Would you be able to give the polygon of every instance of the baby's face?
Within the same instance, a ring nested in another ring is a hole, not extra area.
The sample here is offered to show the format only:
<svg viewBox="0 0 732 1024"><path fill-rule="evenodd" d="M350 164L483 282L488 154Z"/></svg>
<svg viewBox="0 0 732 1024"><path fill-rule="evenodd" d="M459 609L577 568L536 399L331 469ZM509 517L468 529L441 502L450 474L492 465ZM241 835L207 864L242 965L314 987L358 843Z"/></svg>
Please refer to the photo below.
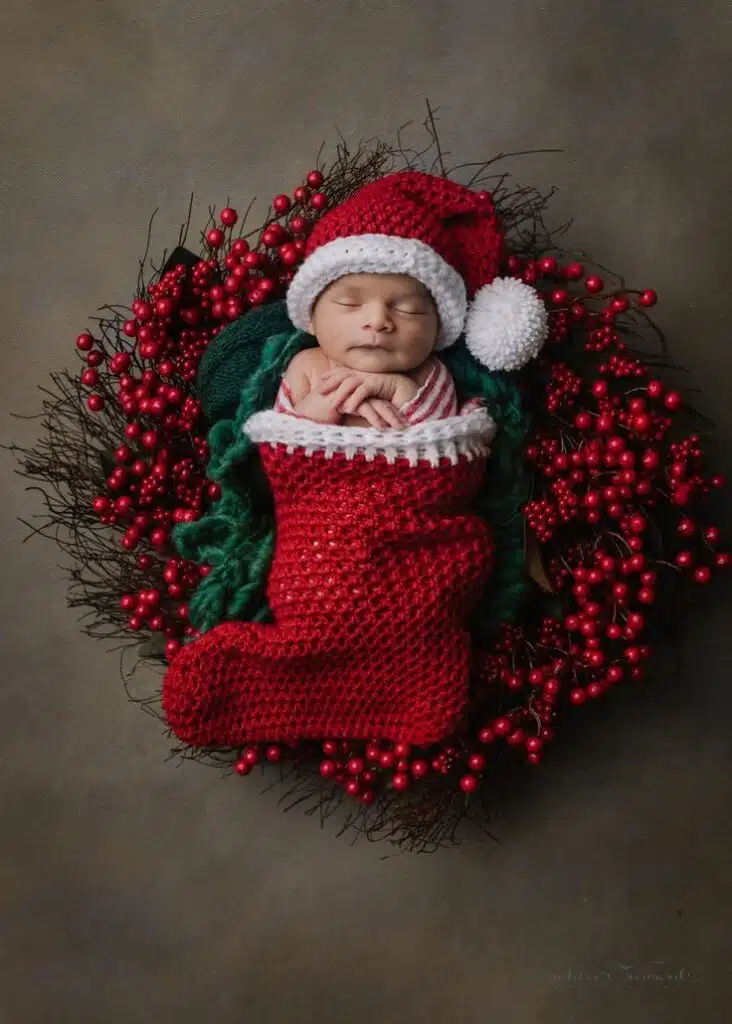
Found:
<svg viewBox="0 0 732 1024"><path fill-rule="evenodd" d="M333 283L320 295L314 306L310 328L320 347L333 362L355 370L378 373L405 373L422 365L433 351L439 333L439 321L435 305L428 291L420 282L406 275L354 274L344 276Z"/></svg>

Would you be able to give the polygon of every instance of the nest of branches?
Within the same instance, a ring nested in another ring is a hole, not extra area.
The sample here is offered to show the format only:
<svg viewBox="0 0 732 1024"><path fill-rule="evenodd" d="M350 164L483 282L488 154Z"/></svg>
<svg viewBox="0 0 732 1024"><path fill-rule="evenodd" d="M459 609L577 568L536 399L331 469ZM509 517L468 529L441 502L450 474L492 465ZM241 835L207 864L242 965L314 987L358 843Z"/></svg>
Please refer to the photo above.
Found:
<svg viewBox="0 0 732 1024"><path fill-rule="evenodd" d="M321 213L392 170L417 167L491 192L506 233L508 259L503 271L535 286L550 310L551 335L542 355L520 375L533 426L525 456L533 469L534 489L525 510L527 558L536 585L519 623L509 624L491 648L480 652L469 717L460 733L430 750L329 740L293 747L253 745L243 750L172 750L242 775L263 777L281 792L280 802L326 819L340 814L341 830L420 852L458 841L465 820L487 828L495 808L496 785L511 775L513 763L539 765L562 714L642 678L663 613L659 596L673 588L693 594L730 561L712 517L713 499L725 482L705 468L702 429L685 396L665 383L671 365L663 334L648 314L657 298L562 244L570 224L550 229L545 221L553 193L519 184L506 167L520 154L501 154L484 161L449 167L429 110L426 146L410 149L403 129L394 145L372 140L352 149L341 139L329 166L322 161L291 194L275 197L262 223L253 228L228 204L218 213L211 207L195 253L188 245L192 205L175 247L156 263L149 260L150 234L129 305L104 305L76 342L80 367L55 371L42 391L39 440L29 449L14 447L21 471L41 497L44 510L27 522L32 534L51 537L68 558L70 605L82 610L81 626L87 634L124 648L134 670L141 662L163 666L195 632L187 618L187 603L207 568L180 559L170 536L175 524L199 518L217 497L217 486L206 479L207 429L195 391L197 368L206 347L221 329L256 306L281 298L303 254L306 236ZM159 696L155 681L144 696L132 696L159 715Z"/></svg>

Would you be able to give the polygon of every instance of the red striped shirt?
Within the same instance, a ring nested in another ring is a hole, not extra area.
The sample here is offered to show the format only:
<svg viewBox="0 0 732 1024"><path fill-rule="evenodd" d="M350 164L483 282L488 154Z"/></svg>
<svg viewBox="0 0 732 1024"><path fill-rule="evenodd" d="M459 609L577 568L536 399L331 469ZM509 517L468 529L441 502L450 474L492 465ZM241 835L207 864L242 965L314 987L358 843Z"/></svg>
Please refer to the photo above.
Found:
<svg viewBox="0 0 732 1024"><path fill-rule="evenodd" d="M434 359L427 379L412 399L404 405L399 410L410 425L432 420L438 420L457 415L459 410L457 395L454 382L446 366L438 359ZM276 412L294 415L294 395L287 381L283 377L274 407ZM471 407L476 403L470 402Z"/></svg>

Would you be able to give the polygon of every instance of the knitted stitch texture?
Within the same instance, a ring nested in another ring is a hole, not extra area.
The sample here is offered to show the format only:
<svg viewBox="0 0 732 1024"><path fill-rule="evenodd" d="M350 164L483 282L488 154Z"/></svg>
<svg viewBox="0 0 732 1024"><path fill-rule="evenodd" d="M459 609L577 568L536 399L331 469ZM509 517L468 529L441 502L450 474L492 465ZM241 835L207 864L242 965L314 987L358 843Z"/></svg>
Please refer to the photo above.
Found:
<svg viewBox="0 0 732 1024"><path fill-rule="evenodd" d="M252 379L260 369L264 346L270 338L293 334L294 328L289 319L284 300L256 308L224 328L208 346L200 363L197 387L197 391L202 402L204 415L210 424L235 416L240 402L243 383Z"/></svg>
<svg viewBox="0 0 732 1024"><path fill-rule="evenodd" d="M261 459L273 492L277 518L276 543L266 593L275 623L224 623L180 651L164 679L163 706L171 728L182 741L200 746L234 746L250 741L292 741L325 737L363 739L374 737L429 745L453 730L467 700L471 666L471 639L465 624L485 590L493 557L493 540L487 522L470 510L482 483L493 425L483 410L394 432L389 440L380 431L318 426L312 436L277 435L300 426L292 417L269 411L255 416L245 429L260 441ZM396 448L396 458L388 458L388 447Z"/></svg>
<svg viewBox="0 0 732 1024"><path fill-rule="evenodd" d="M173 537L182 556L211 567L209 575L202 579L190 602L190 620L202 633L227 620L267 621L271 616L266 599L266 582L275 542L275 524L272 494L252 440L242 432L242 425L260 410L272 408L286 367L297 352L314 344L311 336L291 329L268 339L262 350L260 366L251 378L240 374L244 363L234 348L228 369L226 361L219 362L221 376L229 378L231 387L237 389L241 399L235 416L214 423L209 435L210 453L208 476L222 485L222 498L197 522L177 526ZM497 426L489 467L475 500L475 508L491 526L496 539L496 562L491 586L486 589L470 626L477 641L487 643L501 624L515 619L529 584L524 555L524 521L519 509L529 496L530 477L523 461L523 445L528 425L517 386L509 373L491 373L480 366L460 343L440 355L453 376L461 402L480 396ZM242 346L246 346L248 313L237 336ZM229 328L212 341L211 349L224 341ZM203 379L200 395L205 406L210 404Z"/></svg>
<svg viewBox="0 0 732 1024"><path fill-rule="evenodd" d="M441 325L438 349L453 344L463 330L468 300L497 276L502 255L503 235L493 203L488 193L477 193L451 180L417 171L405 171L389 175L366 186L330 211L316 224L308 239L305 259L289 287L287 297L288 310L294 325L306 330L314 301L327 285L348 273L381 273L408 274L425 284L437 304Z"/></svg>

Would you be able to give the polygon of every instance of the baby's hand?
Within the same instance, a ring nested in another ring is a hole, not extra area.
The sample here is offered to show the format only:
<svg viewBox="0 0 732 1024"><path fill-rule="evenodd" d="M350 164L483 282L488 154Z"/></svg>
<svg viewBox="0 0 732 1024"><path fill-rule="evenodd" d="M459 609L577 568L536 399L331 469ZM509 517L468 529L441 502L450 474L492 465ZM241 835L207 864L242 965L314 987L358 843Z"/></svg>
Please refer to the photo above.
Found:
<svg viewBox="0 0 732 1024"><path fill-rule="evenodd" d="M395 399L404 393L404 383L411 384L408 378L396 374L359 372L345 367L341 367L322 375L317 388L323 393L328 394L338 390L347 382L356 382L356 389L338 405L344 416L353 416L365 419L368 424L378 429L402 429L407 423L396 407ZM400 404L405 402L402 396Z"/></svg>
<svg viewBox="0 0 732 1024"><path fill-rule="evenodd" d="M402 429L407 423L392 403L382 399L371 399L363 402L356 410L354 415L363 419L371 426L381 430L390 428L397 429Z"/></svg>
<svg viewBox="0 0 732 1024"><path fill-rule="evenodd" d="M398 399L400 404L404 403L405 387L412 386L416 393L416 386L405 375L385 373L372 373L353 370L345 367L341 367L322 375L319 384L320 390L326 394L339 387L346 381L356 379L359 385L342 404L342 411L346 414L354 414L363 403L370 399L394 404Z"/></svg>
<svg viewBox="0 0 732 1024"><path fill-rule="evenodd" d="M352 377L344 380L331 390L323 387L321 381L299 401L295 405L293 411L298 415L316 422L331 424L337 424L341 422L343 415L341 406L355 391L359 386L360 381Z"/></svg>

